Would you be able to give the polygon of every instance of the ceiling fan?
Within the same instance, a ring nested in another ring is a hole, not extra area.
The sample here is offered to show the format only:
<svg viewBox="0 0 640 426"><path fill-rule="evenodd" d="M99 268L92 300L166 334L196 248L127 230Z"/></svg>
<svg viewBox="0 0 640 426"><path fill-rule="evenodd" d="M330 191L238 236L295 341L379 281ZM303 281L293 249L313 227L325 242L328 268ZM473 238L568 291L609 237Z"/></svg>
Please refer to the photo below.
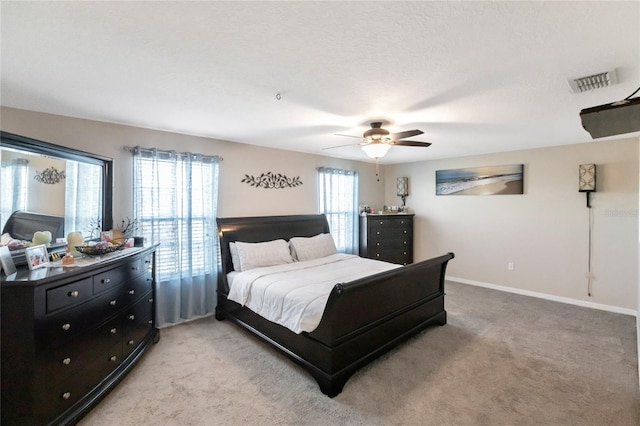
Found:
<svg viewBox="0 0 640 426"><path fill-rule="evenodd" d="M417 129L391 133L386 129L382 128L383 121L374 121L369 124L371 128L365 131L362 136L362 142L355 144L343 145L326 148L323 149L331 149L346 146L359 145L369 157L377 159L382 158L392 146L430 147L431 143L427 142L423 142L403 140L407 138L425 133ZM338 135L340 136L359 137L351 135Z"/></svg>

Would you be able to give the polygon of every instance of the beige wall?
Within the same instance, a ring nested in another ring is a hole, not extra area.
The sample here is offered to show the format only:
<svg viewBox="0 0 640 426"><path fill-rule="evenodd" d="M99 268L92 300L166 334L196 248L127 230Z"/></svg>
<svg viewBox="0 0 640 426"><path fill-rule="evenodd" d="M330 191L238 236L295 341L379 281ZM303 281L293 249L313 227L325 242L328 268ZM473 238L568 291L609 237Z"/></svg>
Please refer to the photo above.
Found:
<svg viewBox="0 0 640 426"><path fill-rule="evenodd" d="M26 209L32 211L53 215L64 215L64 205L65 183L62 181L56 184L48 184L35 180L34 176L41 173L48 168L53 167L59 171L65 171L66 166L66 162L61 160L45 156L37 155L26 155L17 152L5 151L2 155L2 159L3 163L12 161L14 159L24 159L28 161L27 170L28 179L27 186Z"/></svg>
<svg viewBox="0 0 640 426"><path fill-rule="evenodd" d="M386 167L386 203L398 204L395 194L395 177L409 176L411 192L406 204L416 212L416 258L420 260L448 251L454 251L457 257L449 263L448 277L472 284L496 286L524 293L536 293L574 301L622 308L622 312L635 313L640 305L638 297L638 138L495 154L398 165ZM435 170L506 164L525 164L525 194L492 196L435 196ZM593 233L592 270L595 275L592 296L587 296L587 279L589 214L584 193L578 193L578 164L597 163L597 193L592 195ZM509 271L506 265L510 262L515 263L515 270Z"/></svg>
<svg viewBox="0 0 640 426"><path fill-rule="evenodd" d="M1 108L1 130L101 155L114 159L114 222L132 215L132 164L131 155L124 147L140 146L196 152L208 155L219 155L224 158L220 165L219 206L218 212L220 217L317 213L317 167L322 166L356 170L359 174L359 199L364 203L381 206L384 199L384 173L382 169L380 182L376 181L374 164L253 146L179 134L33 112L9 108ZM299 176L304 185L295 188L277 189L255 188L241 181L245 174L256 175L270 171L292 177Z"/></svg>
<svg viewBox="0 0 640 426"><path fill-rule="evenodd" d="M417 261L453 250L457 257L449 263L448 276L471 283L492 285L523 292L531 292L588 304L617 307L626 312L636 312L640 306L638 290L638 138L407 164L380 167L380 182L376 181L374 164L258 147L191 136L5 108L1 108L1 129L3 130L114 158L114 221L131 215L131 156L123 147L137 145L221 155L224 159L220 166L219 216L231 216L317 213L316 166L327 166L353 169L359 172L359 202L380 209L383 204L396 205L401 203L395 192L395 178L402 175L410 177L410 193L406 204L416 212L415 252ZM519 163L525 164L525 194L497 196L435 196L435 170L443 169ZM593 270L595 277L592 297L587 296L588 210L585 205L585 195L577 192L577 168L582 163L596 163L598 167L598 191L593 197ZM277 190L256 189L240 182L245 174L255 175L268 171L279 172L291 177L299 175L304 184L297 188ZM515 263L515 271L507 271L507 262Z"/></svg>

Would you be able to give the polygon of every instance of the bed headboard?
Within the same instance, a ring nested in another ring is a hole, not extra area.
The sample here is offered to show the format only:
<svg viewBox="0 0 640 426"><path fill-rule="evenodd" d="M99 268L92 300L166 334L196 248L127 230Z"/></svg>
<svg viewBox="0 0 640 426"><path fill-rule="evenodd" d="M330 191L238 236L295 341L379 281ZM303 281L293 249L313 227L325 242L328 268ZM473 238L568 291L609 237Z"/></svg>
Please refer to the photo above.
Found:
<svg viewBox="0 0 640 426"><path fill-rule="evenodd" d="M227 293L229 288L226 284L226 274L234 270L228 243L237 241L248 242L260 242L281 239L288 240L293 237L310 237L322 233L330 233L326 215L300 215L278 216L248 217L224 218L217 218L217 223L219 236L221 256L221 268L219 272L219 292L222 284Z"/></svg>

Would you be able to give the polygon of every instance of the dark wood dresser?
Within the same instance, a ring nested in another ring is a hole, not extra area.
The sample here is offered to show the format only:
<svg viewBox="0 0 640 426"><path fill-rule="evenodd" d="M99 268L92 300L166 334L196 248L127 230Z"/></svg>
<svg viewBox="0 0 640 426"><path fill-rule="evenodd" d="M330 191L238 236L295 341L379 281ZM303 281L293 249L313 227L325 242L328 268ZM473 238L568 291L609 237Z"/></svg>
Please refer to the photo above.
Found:
<svg viewBox="0 0 640 426"><path fill-rule="evenodd" d="M360 241L359 252L360 256L399 264L408 264L413 263L413 214L371 214L360 216Z"/></svg>
<svg viewBox="0 0 640 426"><path fill-rule="evenodd" d="M155 323L155 247L132 248L104 256L100 261L85 266L42 268L30 271L25 267L9 277L3 276L1 286L1 403L1 425L74 424L117 384L159 336Z"/></svg>

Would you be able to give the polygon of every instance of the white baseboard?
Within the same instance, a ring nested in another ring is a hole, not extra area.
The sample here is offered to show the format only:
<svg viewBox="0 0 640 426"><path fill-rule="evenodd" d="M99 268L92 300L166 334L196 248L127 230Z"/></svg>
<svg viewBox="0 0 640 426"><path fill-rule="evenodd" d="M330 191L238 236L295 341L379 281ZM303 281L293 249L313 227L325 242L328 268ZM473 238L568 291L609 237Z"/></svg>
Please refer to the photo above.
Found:
<svg viewBox="0 0 640 426"><path fill-rule="evenodd" d="M580 300L557 296L526 290L503 286L450 276L446 276L445 280L481 287L512 293L544 299L579 306L617 313L629 315L636 317L638 320L638 312L634 310L608 305Z"/></svg>

